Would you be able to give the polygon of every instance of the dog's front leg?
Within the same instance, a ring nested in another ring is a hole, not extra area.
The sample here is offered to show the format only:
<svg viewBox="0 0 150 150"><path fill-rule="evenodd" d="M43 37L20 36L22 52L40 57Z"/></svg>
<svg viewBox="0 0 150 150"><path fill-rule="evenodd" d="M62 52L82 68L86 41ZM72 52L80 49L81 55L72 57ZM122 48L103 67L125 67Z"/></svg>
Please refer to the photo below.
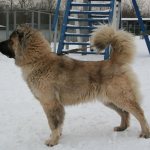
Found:
<svg viewBox="0 0 150 150"><path fill-rule="evenodd" d="M42 104L44 110L46 114L48 121L50 127L52 132L51 137L49 140L47 140L45 144L48 146L53 146L57 144L58 144L59 139L61 134L62 127L64 119L64 115L65 113L64 108L56 99L55 101L53 100L46 104Z"/></svg>

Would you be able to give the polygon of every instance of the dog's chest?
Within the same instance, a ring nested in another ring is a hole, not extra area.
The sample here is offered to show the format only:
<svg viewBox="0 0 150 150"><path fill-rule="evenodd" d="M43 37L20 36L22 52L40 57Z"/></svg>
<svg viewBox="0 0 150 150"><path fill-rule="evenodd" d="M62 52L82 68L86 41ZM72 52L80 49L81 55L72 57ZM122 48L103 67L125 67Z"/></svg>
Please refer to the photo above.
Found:
<svg viewBox="0 0 150 150"><path fill-rule="evenodd" d="M33 95L34 95L38 100L40 96L40 93L38 89L38 87L37 89L32 81L32 79L30 79L31 70L30 72L29 69L25 68L26 69L22 69L22 76L25 81L29 87Z"/></svg>
<svg viewBox="0 0 150 150"><path fill-rule="evenodd" d="M31 69L26 68L22 68L22 76L25 81L27 81L27 79L31 71L29 70Z"/></svg>

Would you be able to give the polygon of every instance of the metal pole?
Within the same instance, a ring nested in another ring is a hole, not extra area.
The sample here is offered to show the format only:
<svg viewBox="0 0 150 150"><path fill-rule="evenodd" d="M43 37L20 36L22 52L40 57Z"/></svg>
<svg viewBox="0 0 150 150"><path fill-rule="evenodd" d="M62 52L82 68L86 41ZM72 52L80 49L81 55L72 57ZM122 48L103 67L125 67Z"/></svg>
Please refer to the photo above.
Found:
<svg viewBox="0 0 150 150"><path fill-rule="evenodd" d="M67 1L66 2L66 9L63 19L63 23L61 31L60 38L58 46L57 54L61 54L63 50L64 46L64 42L65 36L66 27L68 19L67 17L70 13L71 2L73 1L69 0Z"/></svg>
<svg viewBox="0 0 150 150"><path fill-rule="evenodd" d="M117 29L120 29L121 27L121 16L122 18L121 13L121 1L118 1L118 8L117 21Z"/></svg>
<svg viewBox="0 0 150 150"><path fill-rule="evenodd" d="M135 23L137 22L134 22L133 26L134 24L134 35L135 33Z"/></svg>
<svg viewBox="0 0 150 150"><path fill-rule="evenodd" d="M109 24L111 24L114 28L118 27L116 25L117 20L116 22L116 0L112 0L111 3L111 11L109 15ZM105 50L104 58L105 60L109 59L111 47L109 45Z"/></svg>
<svg viewBox="0 0 150 150"><path fill-rule="evenodd" d="M40 31L41 19L41 14L39 10L38 12L38 28Z"/></svg>
<svg viewBox="0 0 150 150"><path fill-rule="evenodd" d="M14 30L16 27L16 11L14 11Z"/></svg>
<svg viewBox="0 0 150 150"><path fill-rule="evenodd" d="M11 0L11 11L13 8L13 0Z"/></svg>
<svg viewBox="0 0 150 150"><path fill-rule="evenodd" d="M9 10L7 10L6 15L6 40L9 36Z"/></svg>
<svg viewBox="0 0 150 150"><path fill-rule="evenodd" d="M116 0L114 0L114 4L113 17L112 23L113 27L117 28L117 22L116 18L117 20L116 13Z"/></svg>
<svg viewBox="0 0 150 150"><path fill-rule="evenodd" d="M54 52L57 53L57 48L56 50L57 46L57 34L58 24L58 20L55 25L54 38Z"/></svg>
<svg viewBox="0 0 150 150"><path fill-rule="evenodd" d="M51 28L51 14L49 14L49 42L51 42L51 36L52 35Z"/></svg>
<svg viewBox="0 0 150 150"><path fill-rule="evenodd" d="M34 28L34 11L32 11L32 28Z"/></svg>
<svg viewBox="0 0 150 150"><path fill-rule="evenodd" d="M59 10L61 2L61 0L57 0L57 5L56 6L55 13L52 26L52 31L55 31L55 29L57 25L58 18L59 14Z"/></svg>

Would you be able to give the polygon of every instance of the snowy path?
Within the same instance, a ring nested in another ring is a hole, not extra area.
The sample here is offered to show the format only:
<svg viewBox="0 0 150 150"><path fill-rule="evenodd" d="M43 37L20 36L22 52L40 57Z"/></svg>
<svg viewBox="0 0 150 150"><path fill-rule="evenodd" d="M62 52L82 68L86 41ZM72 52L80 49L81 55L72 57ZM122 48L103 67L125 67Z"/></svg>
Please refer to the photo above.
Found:
<svg viewBox="0 0 150 150"><path fill-rule="evenodd" d="M14 61L9 59L4 56L0 55L0 150L46 150L50 149L55 150L119 150L150 150L150 139L142 139L138 138L140 131L140 127L138 123L134 117L131 117L131 124L130 128L125 131L121 133L113 132L113 127L119 125L120 119L118 115L114 112L99 103L90 103L77 106L66 107L66 116L64 126L63 135L58 145L51 148L48 147L43 144L48 137L50 133L45 115L38 101L34 98L26 85L22 79L20 71L14 64ZM143 101L142 106L145 110L145 114L150 125L150 56L144 42L145 41L137 40L138 50L138 54L136 60L133 65L134 69L137 74L141 84L141 88L143 96ZM77 56L73 56L79 59L87 59L87 57L91 60L95 60L100 58L97 56L84 56L79 55Z"/></svg>

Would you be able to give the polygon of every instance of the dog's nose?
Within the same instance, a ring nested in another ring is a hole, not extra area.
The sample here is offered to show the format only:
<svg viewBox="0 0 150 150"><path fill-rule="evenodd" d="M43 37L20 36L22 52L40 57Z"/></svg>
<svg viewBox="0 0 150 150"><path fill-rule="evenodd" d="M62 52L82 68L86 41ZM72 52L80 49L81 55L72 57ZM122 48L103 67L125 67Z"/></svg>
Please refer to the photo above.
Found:
<svg viewBox="0 0 150 150"><path fill-rule="evenodd" d="M4 41L0 42L0 52L10 58L14 58L15 57L14 53L9 46L9 40Z"/></svg>

